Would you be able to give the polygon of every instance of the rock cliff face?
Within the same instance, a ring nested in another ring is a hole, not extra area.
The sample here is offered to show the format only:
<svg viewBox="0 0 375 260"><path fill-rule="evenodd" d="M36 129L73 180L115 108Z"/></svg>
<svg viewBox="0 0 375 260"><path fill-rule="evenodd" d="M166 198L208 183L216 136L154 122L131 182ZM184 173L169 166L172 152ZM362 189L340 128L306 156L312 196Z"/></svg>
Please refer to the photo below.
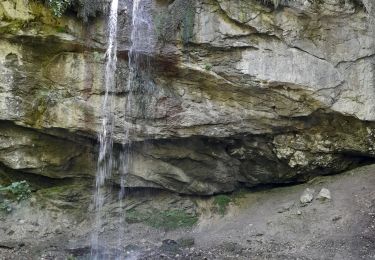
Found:
<svg viewBox="0 0 375 260"><path fill-rule="evenodd" d="M232 191L243 185L250 187L262 184L286 183L305 180L314 175L336 173L365 162L374 161L375 155L375 21L372 1L344 0L317 1L299 0L283 2L276 8L271 3L253 0L184 0L166 1L145 1L154 25L154 34L150 36L151 48L139 51L151 62L150 83L153 91L135 90L131 121L124 121L125 97L129 94L126 85L128 73L127 54L130 45L129 6L124 2L121 7L117 82L114 138L119 145L124 139L124 127L128 127L134 142L133 161L126 184L130 187L153 187L189 194L211 194ZM86 24L72 13L58 19L39 2L19 0L1 0L0 5L0 174L11 179L15 171L25 174L36 174L54 178L94 177L97 154L96 138L100 127L105 40L104 18L93 18Z"/></svg>

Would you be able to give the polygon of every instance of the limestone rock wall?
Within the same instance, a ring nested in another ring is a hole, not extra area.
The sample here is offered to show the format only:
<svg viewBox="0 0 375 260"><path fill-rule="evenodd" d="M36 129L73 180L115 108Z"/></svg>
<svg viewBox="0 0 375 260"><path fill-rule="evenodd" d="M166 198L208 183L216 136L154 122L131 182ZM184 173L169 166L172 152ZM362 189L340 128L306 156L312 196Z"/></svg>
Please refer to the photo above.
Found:
<svg viewBox="0 0 375 260"><path fill-rule="evenodd" d="M114 137L118 144L124 141L124 127L128 127L134 142L133 161L126 184L131 187L155 187L188 194L210 194L231 191L242 185L250 186L301 181L315 175L336 173L374 159L375 138L375 83L374 79L375 45L375 19L371 1L338 0L324 1L297 0L284 2L277 8L263 1L249 0L232 1L222 0L184 0L164 1L144 1L154 22L154 34L150 36L151 45L140 54L148 58L151 64L150 79L152 91L135 90L130 121L125 122L124 108L128 92L126 85L128 75L127 54L130 44L130 6L125 0L121 5L119 27L119 56L114 116L116 120ZM19 0L2 0L0 6L0 162L2 171L16 170L26 174L38 174L54 178L91 177L95 175L97 146L96 139L100 127L105 40L105 15L92 19L85 23L72 14L57 19L39 2Z"/></svg>

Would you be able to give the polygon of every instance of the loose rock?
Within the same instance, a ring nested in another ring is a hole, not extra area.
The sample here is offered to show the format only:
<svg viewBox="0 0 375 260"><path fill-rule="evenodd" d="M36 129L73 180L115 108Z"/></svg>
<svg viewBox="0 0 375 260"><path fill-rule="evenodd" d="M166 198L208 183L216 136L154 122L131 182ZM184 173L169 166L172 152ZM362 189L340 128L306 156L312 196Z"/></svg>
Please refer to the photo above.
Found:
<svg viewBox="0 0 375 260"><path fill-rule="evenodd" d="M300 198L300 202L303 204L305 204L309 203L313 200L315 191L314 189L306 188L304 192L303 193Z"/></svg>
<svg viewBox="0 0 375 260"><path fill-rule="evenodd" d="M322 188L317 197L317 199L323 201L327 200L331 200L331 194L329 190L325 188Z"/></svg>

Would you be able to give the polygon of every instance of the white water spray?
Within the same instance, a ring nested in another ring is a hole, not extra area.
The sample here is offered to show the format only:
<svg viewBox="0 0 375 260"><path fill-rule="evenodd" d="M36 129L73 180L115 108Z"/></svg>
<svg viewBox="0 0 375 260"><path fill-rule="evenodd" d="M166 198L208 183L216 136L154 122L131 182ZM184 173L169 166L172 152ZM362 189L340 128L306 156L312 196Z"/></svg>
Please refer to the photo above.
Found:
<svg viewBox="0 0 375 260"><path fill-rule="evenodd" d="M126 176L132 166L132 142L130 138L130 131L133 118L144 115L145 111L142 107L147 107L147 97L150 97L153 90L153 86L150 74L150 68L149 53L153 46L153 26L151 16L148 9L146 8L147 0L130 0L129 4L132 8L132 16L131 24L132 28L131 35L131 45L128 54L128 60L129 74L127 83L124 90L127 94L125 109L125 124L124 133L125 133L123 149L120 157L121 181L121 189L119 194L120 208L123 209L124 207ZM124 241L125 225L125 209L120 216L120 225L118 239L118 249Z"/></svg>
<svg viewBox="0 0 375 260"><path fill-rule="evenodd" d="M106 180L111 176L113 165L113 131L114 125L113 110L114 104L113 95L116 83L115 78L117 62L117 29L118 7L118 0L112 0L110 10L110 14L108 22L108 44L106 54L106 61L104 85L105 85L105 93L102 108L102 120L101 131L99 137L100 147L98 161L94 196L95 218L95 225L91 237L91 259L100 259L99 237L102 226L103 208L106 192L105 188Z"/></svg>

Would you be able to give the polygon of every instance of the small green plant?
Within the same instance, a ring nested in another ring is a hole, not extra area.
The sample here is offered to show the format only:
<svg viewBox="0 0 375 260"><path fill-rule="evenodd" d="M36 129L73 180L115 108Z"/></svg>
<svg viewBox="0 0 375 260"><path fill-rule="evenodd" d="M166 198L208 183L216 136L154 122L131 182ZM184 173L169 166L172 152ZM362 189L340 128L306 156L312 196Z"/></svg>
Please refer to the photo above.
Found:
<svg viewBox="0 0 375 260"><path fill-rule="evenodd" d="M208 63L204 65L204 69L208 71L210 71L212 68L212 64Z"/></svg>
<svg viewBox="0 0 375 260"><path fill-rule="evenodd" d="M219 195L214 197L214 203L216 207L218 213L222 215L226 214L227 208L230 202L232 202L232 199L227 195Z"/></svg>
<svg viewBox="0 0 375 260"><path fill-rule="evenodd" d="M8 186L1 186L0 184L0 211L11 212L12 210L12 204L15 202L19 202L26 199L30 197L31 193L30 187L28 183L25 181L22 181L18 182L14 182L12 183Z"/></svg>
<svg viewBox="0 0 375 260"><path fill-rule="evenodd" d="M51 9L55 16L60 17L65 13L68 8L72 5L73 1L71 0L47 0L45 1L49 8Z"/></svg>
<svg viewBox="0 0 375 260"><path fill-rule="evenodd" d="M6 199L5 199L1 201L0 204L0 212L4 212L9 213L12 211L12 207L11 204L12 202Z"/></svg>
<svg viewBox="0 0 375 260"><path fill-rule="evenodd" d="M23 200L29 197L31 193L30 187L28 183L25 181L22 181L18 182L14 182L7 186L6 187L0 186L0 193L10 193L15 196L16 200L19 201Z"/></svg>

